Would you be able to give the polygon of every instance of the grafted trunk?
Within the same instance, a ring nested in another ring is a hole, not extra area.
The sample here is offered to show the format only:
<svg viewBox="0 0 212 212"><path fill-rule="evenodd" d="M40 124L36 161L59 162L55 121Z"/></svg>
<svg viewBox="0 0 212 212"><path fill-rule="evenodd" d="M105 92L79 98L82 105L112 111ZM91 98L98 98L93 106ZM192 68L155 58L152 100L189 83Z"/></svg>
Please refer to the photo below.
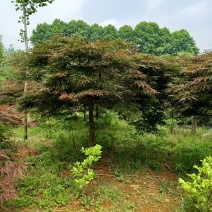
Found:
<svg viewBox="0 0 212 212"><path fill-rule="evenodd" d="M93 139L95 139L94 132L94 104L93 99L92 97L89 101L89 109L88 107L89 113L89 138L88 145L89 147L93 147L94 145L95 140Z"/></svg>

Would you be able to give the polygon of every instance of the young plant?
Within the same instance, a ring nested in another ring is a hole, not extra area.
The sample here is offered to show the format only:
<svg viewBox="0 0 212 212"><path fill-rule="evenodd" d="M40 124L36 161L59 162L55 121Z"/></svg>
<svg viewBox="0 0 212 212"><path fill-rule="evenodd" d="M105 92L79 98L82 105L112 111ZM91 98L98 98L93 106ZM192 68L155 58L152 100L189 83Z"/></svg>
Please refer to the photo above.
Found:
<svg viewBox="0 0 212 212"><path fill-rule="evenodd" d="M80 190L82 190L84 186L88 184L95 178L95 174L93 168L92 170L92 165L100 159L102 151L101 150L102 146L101 146L97 144L97 145L93 147L85 148L82 147L81 152L85 154L85 156L88 156L81 162L76 162L72 168L71 171L75 179L77 186Z"/></svg>
<svg viewBox="0 0 212 212"><path fill-rule="evenodd" d="M185 202L190 212L192 207L192 211L195 211L208 212L212 211L212 157L210 156L211 157L207 157L203 160L201 160L202 164L202 168L195 165L193 167L198 170L198 174L188 174L188 176L194 181L192 182L187 182L180 178L179 177L179 182L181 186L185 192Z"/></svg>

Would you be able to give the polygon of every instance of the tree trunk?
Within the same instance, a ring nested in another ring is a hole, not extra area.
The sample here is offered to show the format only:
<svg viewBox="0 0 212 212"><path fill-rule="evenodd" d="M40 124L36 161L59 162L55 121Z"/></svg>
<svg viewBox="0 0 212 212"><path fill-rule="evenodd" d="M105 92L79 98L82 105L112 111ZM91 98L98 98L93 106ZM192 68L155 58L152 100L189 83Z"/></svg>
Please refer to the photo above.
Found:
<svg viewBox="0 0 212 212"><path fill-rule="evenodd" d="M28 44L27 28L27 22L26 9L24 5L23 6L23 10L24 24L23 22L24 26L24 31L23 38L25 45L25 49L27 53L29 49ZM28 116L27 118L28 114L26 110L24 113L24 140L27 140L28 138ZM28 94L27 93L28 86L27 82L27 78L24 84L24 95ZM26 79L27 77L27 70L26 72Z"/></svg>
<svg viewBox="0 0 212 212"><path fill-rule="evenodd" d="M191 121L192 123L192 134L195 138L196 135L197 129L197 123L196 116L193 116Z"/></svg>
<svg viewBox="0 0 212 212"><path fill-rule="evenodd" d="M89 138L88 145L89 147L93 147L94 145L94 138L95 140L94 133L94 104L93 99L92 97L89 101Z"/></svg>

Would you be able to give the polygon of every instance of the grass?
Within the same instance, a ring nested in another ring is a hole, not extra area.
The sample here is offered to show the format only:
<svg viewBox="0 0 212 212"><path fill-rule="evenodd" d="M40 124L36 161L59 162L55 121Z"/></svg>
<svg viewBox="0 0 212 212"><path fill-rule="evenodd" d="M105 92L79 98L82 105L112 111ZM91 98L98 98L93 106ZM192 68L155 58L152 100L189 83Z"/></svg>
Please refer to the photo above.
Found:
<svg viewBox="0 0 212 212"><path fill-rule="evenodd" d="M96 142L103 146L103 161L93 168L104 170L104 173L97 178L97 185L89 185L81 196L77 195L76 189L74 185L74 180L68 168L76 161L82 161L84 157L80 150L82 146L86 147L87 139L87 124L77 117L72 120L67 121L51 120L47 122L42 122L37 126L29 128L29 138L27 142L22 141L22 128L15 128L13 132L12 143L20 150L24 147L30 151L24 156L28 163L28 174L26 178L20 182L18 187L19 193L19 198L15 200L5 203L7 207L21 210L27 206L31 210L50 211L54 208L58 208L58 211L72 211L71 207L76 207L75 211L84 211L88 210L93 211L137 211L139 207L148 210L148 207L162 207L166 205L173 207L173 211L180 207L181 203L177 188L178 187L177 180L163 179L155 178L167 167L173 172L184 175L193 170L193 165L198 163L205 157L211 155L212 149L211 139L212 135L211 131L204 129L199 129L196 138L192 137L189 130L176 127L174 135L169 133L169 129L165 127L161 127L161 133L158 135L148 133L140 134L136 131L134 127L128 124L117 116L110 117L110 114L105 114L106 123L101 128L97 129L97 133ZM97 126L101 125L100 119ZM149 169L154 170L154 172L149 172Z"/></svg>

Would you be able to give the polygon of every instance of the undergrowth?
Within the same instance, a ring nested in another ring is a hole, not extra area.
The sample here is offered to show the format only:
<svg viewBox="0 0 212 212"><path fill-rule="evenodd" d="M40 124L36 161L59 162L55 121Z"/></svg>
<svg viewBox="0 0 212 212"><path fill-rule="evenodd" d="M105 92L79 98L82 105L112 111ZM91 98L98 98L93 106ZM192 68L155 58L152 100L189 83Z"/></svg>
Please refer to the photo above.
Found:
<svg viewBox="0 0 212 212"><path fill-rule="evenodd" d="M211 139L212 137L210 131L203 129L193 138L188 130L189 129L175 128L174 134L170 134L168 127L160 127L160 134L143 133L136 131L135 127L122 120L117 114L105 113L98 120L96 124L96 143L102 146L102 157L107 159L107 164L113 171L115 178L123 181L125 174L137 174L144 168L150 168L156 171L160 171L164 169L164 163L173 171L180 174L190 173L194 164L199 165L200 160L207 156L211 156L212 148ZM87 124L87 120L83 121L82 117L75 116L67 120L62 120L50 119L47 121L42 121L36 126L29 128L29 140L21 143L31 149L36 153L32 156L27 158L28 164L28 173L26 177L17 188L19 192L19 197L14 201L10 201L6 203L8 207L14 208L21 207L28 207L49 210L54 207L64 205L70 202L75 196L76 190L74 180L67 168L76 161L82 162L85 158L81 151L82 147L87 147L87 139L88 135ZM92 200L90 195L80 196L81 203L85 205L91 205ZM19 147L21 148L19 140L21 130L17 127L14 131L14 143L19 143ZM108 190L98 191L103 195Z"/></svg>

